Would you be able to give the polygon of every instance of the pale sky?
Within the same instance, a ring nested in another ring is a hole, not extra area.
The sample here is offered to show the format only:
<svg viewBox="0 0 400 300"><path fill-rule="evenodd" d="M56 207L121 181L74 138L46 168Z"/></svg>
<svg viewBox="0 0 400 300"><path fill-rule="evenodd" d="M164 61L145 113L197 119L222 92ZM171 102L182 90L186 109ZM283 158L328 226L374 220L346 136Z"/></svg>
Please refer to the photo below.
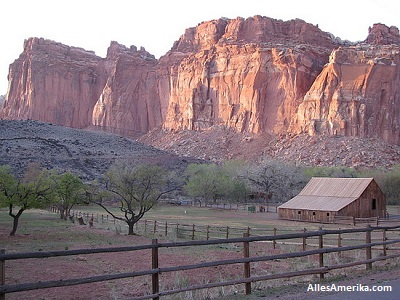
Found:
<svg viewBox="0 0 400 300"><path fill-rule="evenodd" d="M0 8L0 96L7 92L7 77L9 65L22 53L24 40L30 37L41 37L68 45L95 51L97 55L104 57L111 41L116 41L126 46L134 45L138 47L142 46L158 58L169 50L184 32L186 28L195 27L198 23L224 17L233 19L239 16L245 18L257 15L286 20L298 18L318 26L321 30L329 32L338 37L352 41L364 40L368 33L368 27L377 22L400 28L399 0L338 0L332 1L310 0L276 0L272 1L262 0L146 0L142 1L116 0L111 1L97 0L70 0L66 1L48 0L1 0Z"/></svg>

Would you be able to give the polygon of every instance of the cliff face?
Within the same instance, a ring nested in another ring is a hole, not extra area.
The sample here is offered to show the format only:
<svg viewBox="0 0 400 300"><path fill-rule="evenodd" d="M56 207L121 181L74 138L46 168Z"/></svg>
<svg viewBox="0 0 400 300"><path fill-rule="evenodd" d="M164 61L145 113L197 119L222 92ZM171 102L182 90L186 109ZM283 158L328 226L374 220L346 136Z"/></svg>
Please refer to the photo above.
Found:
<svg viewBox="0 0 400 300"><path fill-rule="evenodd" d="M303 102L299 105L298 112L293 119L291 129L295 132L307 132L311 135L318 134L370 137L378 138L398 144L400 143L400 47L396 45L374 46L365 44L352 47L340 48L332 52L330 60L305 96Z"/></svg>
<svg viewBox="0 0 400 300"><path fill-rule="evenodd" d="M107 80L101 93L93 109L92 118L92 124L107 130L121 132L127 134L137 132L144 133L155 127L160 126L162 122L161 112L157 92L157 83L155 69L157 61L154 57L143 49L138 50L134 47L128 48L113 41L108 50L107 56L103 62L105 66L107 76Z"/></svg>
<svg viewBox="0 0 400 300"><path fill-rule="evenodd" d="M9 119L32 119L44 121L66 126L82 128L91 124L92 109L97 100L106 81L104 68L100 58L93 53L79 48L71 47L51 41L37 38L32 38L24 42L24 51L14 63L10 65L9 74L9 88L2 111L2 116Z"/></svg>
<svg viewBox="0 0 400 300"><path fill-rule="evenodd" d="M400 36L397 28L376 24L369 29L369 35L363 43L356 44L346 43L312 25L300 20L283 21L259 16L250 18L222 19L201 23L196 27L187 29L167 54L157 60L143 49L138 50L133 46L128 48L115 42L111 43L106 58L100 58L91 52L34 37L25 42L24 51L10 67L9 88L1 114L2 118L17 119L36 119L66 126L82 128L93 125L124 133L139 132L144 133L161 126L166 130L202 130L218 127L231 128L239 132L266 133L307 132L311 134L344 135L366 137L376 137L395 143L400 143L400 105L399 84Z"/></svg>
<svg viewBox="0 0 400 300"><path fill-rule="evenodd" d="M330 35L321 31L317 27L300 20L294 20L286 22L274 20L269 18L257 16L246 20L241 18L230 20L223 19L203 23L194 28L188 29L168 54L160 59L161 64L177 53L181 53L181 58L170 71L171 88L168 101L169 105L164 124L164 129L179 130L185 129L199 130L218 125L227 126L241 132L245 131L257 133L262 132L279 132L287 129L290 120L302 98L308 90L326 62L329 54L338 44Z"/></svg>

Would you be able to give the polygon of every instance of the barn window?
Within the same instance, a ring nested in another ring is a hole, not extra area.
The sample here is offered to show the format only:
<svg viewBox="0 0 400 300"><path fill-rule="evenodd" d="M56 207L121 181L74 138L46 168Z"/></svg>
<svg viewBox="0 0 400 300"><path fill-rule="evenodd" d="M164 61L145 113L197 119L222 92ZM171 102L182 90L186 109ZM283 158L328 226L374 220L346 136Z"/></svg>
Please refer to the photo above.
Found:
<svg viewBox="0 0 400 300"><path fill-rule="evenodd" d="M298 211L298 214L301 214L301 211Z"/></svg>
<svg viewBox="0 0 400 300"><path fill-rule="evenodd" d="M330 215L329 211L327 214L327 217L331 216Z"/></svg>
<svg viewBox="0 0 400 300"><path fill-rule="evenodd" d="M313 212L313 216L317 215L316 214L316 212Z"/></svg>
<svg viewBox="0 0 400 300"><path fill-rule="evenodd" d="M376 210L377 206L377 202L376 199L372 199L372 210Z"/></svg>

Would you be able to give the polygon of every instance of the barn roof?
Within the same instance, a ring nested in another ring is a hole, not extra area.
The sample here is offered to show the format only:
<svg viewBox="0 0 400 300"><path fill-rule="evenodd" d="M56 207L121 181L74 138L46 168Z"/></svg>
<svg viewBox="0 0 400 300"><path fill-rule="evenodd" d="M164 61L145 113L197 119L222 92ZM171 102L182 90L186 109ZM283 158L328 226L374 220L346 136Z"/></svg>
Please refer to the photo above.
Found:
<svg viewBox="0 0 400 300"><path fill-rule="evenodd" d="M298 195L278 207L281 208L314 210L329 211L338 211L348 205L352 202L359 198L364 191L373 180L373 178L325 178L313 177Z"/></svg>

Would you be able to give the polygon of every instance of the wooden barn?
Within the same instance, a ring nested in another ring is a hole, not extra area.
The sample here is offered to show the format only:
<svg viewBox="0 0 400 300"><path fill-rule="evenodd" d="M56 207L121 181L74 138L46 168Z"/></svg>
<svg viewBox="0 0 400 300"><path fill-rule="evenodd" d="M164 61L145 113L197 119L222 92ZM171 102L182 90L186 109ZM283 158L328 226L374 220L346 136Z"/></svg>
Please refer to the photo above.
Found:
<svg viewBox="0 0 400 300"><path fill-rule="evenodd" d="M379 217L386 217L386 197L373 178L327 178L313 177L299 194L285 203L278 207L278 214L281 219L315 222L333 222L335 216L349 216L358 218Z"/></svg>

